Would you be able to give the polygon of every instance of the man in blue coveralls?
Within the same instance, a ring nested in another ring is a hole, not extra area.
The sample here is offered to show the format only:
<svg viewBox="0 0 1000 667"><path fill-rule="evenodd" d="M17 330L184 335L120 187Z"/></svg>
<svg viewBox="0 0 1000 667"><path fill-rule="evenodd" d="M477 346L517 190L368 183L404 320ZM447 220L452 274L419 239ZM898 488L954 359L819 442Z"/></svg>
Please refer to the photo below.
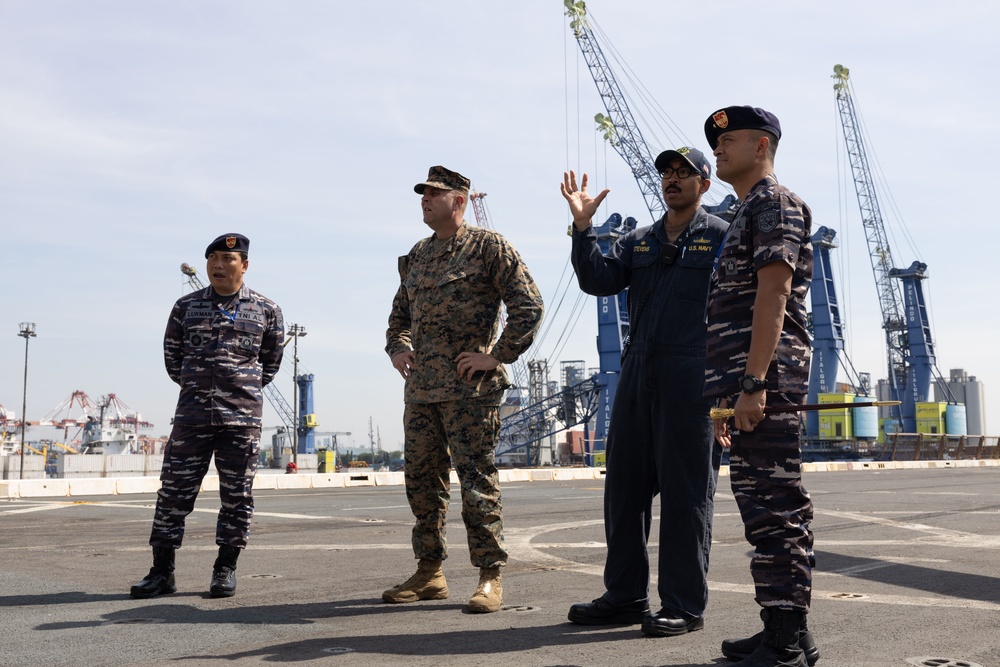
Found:
<svg viewBox="0 0 1000 667"><path fill-rule="evenodd" d="M655 636L679 635L703 628L714 494L721 455L709 416L711 401L703 397L706 333L705 310L713 264L729 224L701 209L701 198L710 186L711 168L699 149L685 147L660 153L654 164L661 175L666 215L654 224L634 230L616 241L607 256L602 256L591 221L609 190L590 197L585 173L578 189L575 173L565 174L561 189L573 216L572 261L582 291L604 297L628 289L630 331L611 416L606 445L607 468L604 502L607 555L604 573L605 594L591 602L571 605L568 617L574 623L592 625L641 623L642 633ZM661 610L650 615L648 539L651 526L652 499L660 494L658 588Z"/></svg>

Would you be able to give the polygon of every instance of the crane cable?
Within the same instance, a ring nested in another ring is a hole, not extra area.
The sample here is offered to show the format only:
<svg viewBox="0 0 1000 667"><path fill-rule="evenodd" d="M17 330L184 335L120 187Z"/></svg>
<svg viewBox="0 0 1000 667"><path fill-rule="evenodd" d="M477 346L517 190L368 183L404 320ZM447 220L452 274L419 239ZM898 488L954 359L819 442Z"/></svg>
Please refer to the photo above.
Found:
<svg viewBox="0 0 1000 667"><path fill-rule="evenodd" d="M588 19L592 29L616 65L616 70L621 73L629 86L618 85L625 97L634 118L643 125L647 134L663 149L679 147L681 145L696 146L657 101L647 87L643 85L636 74L623 57L594 18L592 10L588 7ZM727 185L722 185L720 181L712 180L707 198L712 204L716 204L734 191ZM640 108L646 109L656 124L655 128L646 115L636 112Z"/></svg>
<svg viewBox="0 0 1000 667"><path fill-rule="evenodd" d="M889 187L869 132L860 109L860 105L856 103L855 108L868 151L871 156L878 178L874 178L874 185L887 204L897 225L891 226L884 225L887 235L892 237L891 245L895 245L895 232L898 225L899 234L909 248L916 260L923 262L922 256ZM924 292L925 296L925 310L931 335L932 344L939 340L933 315L930 281L926 279ZM951 393L936 362L935 352L935 363L931 371L938 377L938 383L942 385L946 393ZM847 82L850 87L850 94L856 101L857 95L852 81ZM893 260L898 262L898 257Z"/></svg>

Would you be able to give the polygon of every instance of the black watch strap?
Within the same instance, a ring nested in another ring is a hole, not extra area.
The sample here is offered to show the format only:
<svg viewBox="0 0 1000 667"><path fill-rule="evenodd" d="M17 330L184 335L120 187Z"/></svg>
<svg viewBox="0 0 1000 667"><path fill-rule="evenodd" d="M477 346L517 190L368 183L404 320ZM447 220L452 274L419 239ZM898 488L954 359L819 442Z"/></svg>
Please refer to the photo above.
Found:
<svg viewBox="0 0 1000 667"><path fill-rule="evenodd" d="M752 394L765 390L767 385L766 380L759 379L751 375L745 374L739 380L740 388L743 393Z"/></svg>

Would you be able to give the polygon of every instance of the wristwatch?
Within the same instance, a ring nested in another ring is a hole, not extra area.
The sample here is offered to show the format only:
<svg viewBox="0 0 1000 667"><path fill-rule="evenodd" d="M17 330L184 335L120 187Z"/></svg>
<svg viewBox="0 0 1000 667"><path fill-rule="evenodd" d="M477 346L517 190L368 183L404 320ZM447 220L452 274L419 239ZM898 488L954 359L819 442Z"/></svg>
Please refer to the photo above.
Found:
<svg viewBox="0 0 1000 667"><path fill-rule="evenodd" d="M748 394L753 394L765 390L767 385L766 380L759 379L749 374L746 374L739 378L739 384L743 393Z"/></svg>

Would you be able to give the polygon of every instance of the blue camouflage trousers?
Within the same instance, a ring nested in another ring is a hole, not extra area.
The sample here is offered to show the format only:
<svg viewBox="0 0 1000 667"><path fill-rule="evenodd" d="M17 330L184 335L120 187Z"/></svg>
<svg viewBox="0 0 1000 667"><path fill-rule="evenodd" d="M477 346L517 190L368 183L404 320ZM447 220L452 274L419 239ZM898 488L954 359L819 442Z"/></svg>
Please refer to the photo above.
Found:
<svg viewBox="0 0 1000 667"><path fill-rule="evenodd" d="M254 509L252 487L259 457L260 427L224 427L175 425L164 449L164 459L160 477L161 487L158 493L156 507L150 539L150 546L180 548L183 540L185 519L193 509L202 481L208 470L213 453L220 480L220 494L221 504L216 527L216 544L245 548Z"/></svg>
<svg viewBox="0 0 1000 667"><path fill-rule="evenodd" d="M802 484L799 414L795 413L773 413L765 416L752 432L734 432L730 457L731 486L743 520L746 539L755 548L750 567L756 591L755 599L762 606L807 612L810 606L813 559L813 534L809 527L813 514L812 500ZM769 393L767 397L767 406L800 404L806 396Z"/></svg>
<svg viewBox="0 0 1000 667"><path fill-rule="evenodd" d="M502 508L498 471L495 465L494 452L500 431L499 401L501 392L494 392L484 397L429 404L406 403L404 414L404 476L407 499L416 521L412 533L412 545L416 559L439 560L447 559L446 517L450 499L450 471L452 459L461 486L462 514L466 529L471 561L475 567L488 568L506 564L508 555L504 547Z"/></svg>

